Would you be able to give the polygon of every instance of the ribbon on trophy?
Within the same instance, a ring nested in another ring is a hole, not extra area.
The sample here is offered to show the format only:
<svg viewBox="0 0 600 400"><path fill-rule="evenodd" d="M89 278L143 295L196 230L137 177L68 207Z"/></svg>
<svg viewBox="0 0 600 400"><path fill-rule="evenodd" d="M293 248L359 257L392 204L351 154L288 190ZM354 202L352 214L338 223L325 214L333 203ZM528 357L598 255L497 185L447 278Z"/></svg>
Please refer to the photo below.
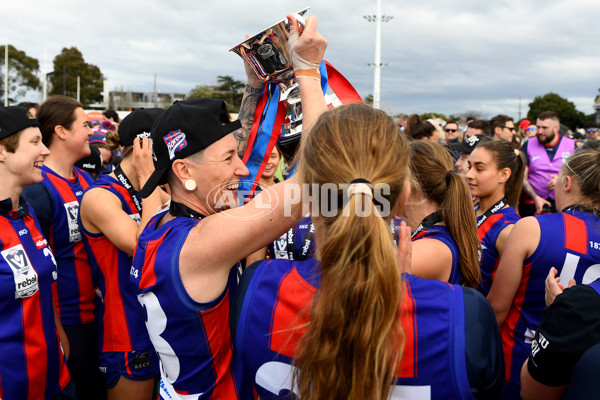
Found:
<svg viewBox="0 0 600 400"><path fill-rule="evenodd" d="M282 128L286 115L286 101L279 101L280 90L278 82L271 80L266 84L257 104L253 125L249 134L248 143L243 160L249 170L249 175L240 179L239 192L247 194L246 201L253 197L259 180L263 173L274 147L282 132ZM328 62L324 60L320 66L321 86L325 95L329 86L342 104L363 103L362 99L348 80Z"/></svg>

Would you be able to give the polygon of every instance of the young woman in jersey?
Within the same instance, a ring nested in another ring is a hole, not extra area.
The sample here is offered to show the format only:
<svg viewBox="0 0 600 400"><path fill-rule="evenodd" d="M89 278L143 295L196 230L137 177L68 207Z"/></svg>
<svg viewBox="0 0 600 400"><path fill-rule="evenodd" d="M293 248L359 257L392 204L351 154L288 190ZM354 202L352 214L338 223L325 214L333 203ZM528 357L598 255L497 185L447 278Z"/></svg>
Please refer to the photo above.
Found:
<svg viewBox="0 0 600 400"><path fill-rule="evenodd" d="M494 310L502 333L506 367L505 393L508 398L515 398L519 395L521 367L531 351L531 343L545 307L545 280L552 266L556 269L561 281L566 283L573 279L579 284L588 284L600 276L600 221L600 152L593 150L578 151L567 159L561 169L555 187L556 203L559 213L523 218L516 223L506 243L488 298Z"/></svg>
<svg viewBox="0 0 600 400"><path fill-rule="evenodd" d="M34 212L21 195L24 187L43 181L41 167L50 152L44 144L37 120L28 118L26 109L22 107L0 108L0 196L0 376L0 399L74 399L75 395L56 328L62 329L54 310L53 290L56 284L56 262L47 241L42 235L40 227ZM62 342L62 347L68 350L68 342Z"/></svg>
<svg viewBox="0 0 600 400"><path fill-rule="evenodd" d="M154 379L159 374L158 359L146 331L144 313L130 285L129 276L138 237L154 212L162 205L161 190L157 189L149 196L142 199L138 192L154 170L150 139L143 136L145 132L150 132L154 119L163 113L164 109L139 109L126 116L119 127L119 132L112 131L107 133L107 146L111 153L121 146L124 158L113 172L105 172L83 195L80 214L86 249L94 277L94 282L103 297L97 311L99 327L99 352L100 364L107 386L109 399L149 400L152 396Z"/></svg>
<svg viewBox="0 0 600 400"><path fill-rule="evenodd" d="M411 198L403 211L412 230L413 246L412 266L411 270L414 275L424 278L437 279L474 288L478 285L480 276L478 255L479 241L477 237L472 199L464 178L454 172L453 160L447 148L438 143L419 141L412 141L410 145L410 165L412 180Z"/></svg>
<svg viewBox="0 0 600 400"><path fill-rule="evenodd" d="M325 186L337 188L326 199L314 198L315 207L326 207L327 211L313 216L317 254L305 261L268 260L252 265L244 272L236 301L235 367L243 369L242 394L251 399L255 390L262 399L287 399L293 391L302 399L380 399L421 398L444 399L473 398L474 394L483 398L493 398L501 392L502 376L502 357L498 331L491 308L480 294L473 289L401 273L410 269L410 231L405 222L401 224L398 256L390 228L390 220L394 212L402 212L410 193L409 145L392 118L370 106L354 104L332 109L322 115L309 133L303 133L298 179L314 188L312 194L322 193Z"/></svg>
<svg viewBox="0 0 600 400"><path fill-rule="evenodd" d="M473 196L479 198L479 203L476 208L477 224L477 233L482 246L481 267L481 281L477 289L486 297L488 293L498 264L503 252L505 243L514 225L520 218L516 211L522 186L525 162L524 156L519 150L515 150L510 142L502 141L489 141L480 144L473 151L468 160L469 170L466 177L470 189Z"/></svg>
<svg viewBox="0 0 600 400"><path fill-rule="evenodd" d="M78 396L83 399L103 399L106 395L103 379L99 370L97 348L97 325L94 313L95 290L92 281L92 276L82 238L78 219L79 205L85 189L93 182L93 178L86 172L74 166L75 162L90 154L89 142L91 131L87 117L80 103L70 97L62 96L53 96L41 105L37 115L44 144L49 148L51 153L41 168L44 181L25 189L24 195L28 202L33 206L45 236L48 240L55 256L58 267L57 292L57 310L67 336L71 350L68 355L68 365L77 390Z"/></svg>
<svg viewBox="0 0 600 400"><path fill-rule="evenodd" d="M240 271L238 261L270 243L300 220L301 202L286 201L286 189L298 190L293 178L264 190L241 208L234 203L240 178L248 174L248 170L240 158L237 150L245 148L249 128L240 130L241 120L230 122L222 100L201 98L176 102L154 123L151 134L155 159L155 170L141 191L142 196L149 195L160 183L169 182L172 197L169 209L153 217L139 237L130 277L136 286L138 299L146 310L148 318L146 325L151 340L161 360L161 397L166 398L211 398L236 399L240 394L237 373L231 365L232 347L229 323L230 304L233 300ZM316 30L316 18L310 16L300 37L296 24L291 35L295 60L291 64L305 67L296 73L303 109L303 129L309 130L316 117L326 106L319 79L315 79L327 42ZM264 84L248 69L248 82L240 114L242 119L253 115L258 96Z"/></svg>

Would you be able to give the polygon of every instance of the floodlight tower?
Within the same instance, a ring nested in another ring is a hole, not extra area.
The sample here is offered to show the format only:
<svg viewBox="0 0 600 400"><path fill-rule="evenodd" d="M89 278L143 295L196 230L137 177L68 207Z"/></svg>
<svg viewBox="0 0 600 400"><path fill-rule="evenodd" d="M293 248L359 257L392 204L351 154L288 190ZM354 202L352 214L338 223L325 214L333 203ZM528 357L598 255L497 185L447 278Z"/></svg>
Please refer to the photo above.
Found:
<svg viewBox="0 0 600 400"><path fill-rule="evenodd" d="M381 0L377 0L377 15L367 15L363 17L370 22L376 22L375 58L374 63L369 65L375 67L374 79L373 108L380 109L380 80L382 63L381 62L381 26L382 22L389 22L394 16L381 16Z"/></svg>

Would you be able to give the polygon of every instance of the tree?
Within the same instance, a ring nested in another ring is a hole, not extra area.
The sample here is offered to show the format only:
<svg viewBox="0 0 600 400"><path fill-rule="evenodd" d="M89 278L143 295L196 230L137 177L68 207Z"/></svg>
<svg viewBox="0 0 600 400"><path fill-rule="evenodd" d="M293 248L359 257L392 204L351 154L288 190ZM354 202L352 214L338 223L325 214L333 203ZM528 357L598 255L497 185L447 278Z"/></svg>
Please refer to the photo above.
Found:
<svg viewBox="0 0 600 400"><path fill-rule="evenodd" d="M576 128L583 127L585 123L585 115L576 109L575 104L554 93L548 93L543 96L537 96L529 105L529 111L526 117L531 121L536 121L538 115L545 111L553 111L558 115L561 123L573 129Z"/></svg>
<svg viewBox="0 0 600 400"><path fill-rule="evenodd" d="M372 94L368 94L363 100L365 104L369 105L373 105L373 96Z"/></svg>
<svg viewBox="0 0 600 400"><path fill-rule="evenodd" d="M215 98L216 96L214 88L214 86L203 85L199 85L192 89L192 90L189 95L188 98L203 98L201 97Z"/></svg>
<svg viewBox="0 0 600 400"><path fill-rule="evenodd" d="M447 118L444 114L440 113L431 112L429 113L425 113L420 116L421 120L426 121L424 120L431 119L435 119L439 118L445 121L447 120Z"/></svg>
<svg viewBox="0 0 600 400"><path fill-rule="evenodd" d="M86 63L83 58L82 54L76 47L71 48L63 48L61 53L54 58L54 71L51 78L52 89L49 94L62 94L76 98L77 90L77 76L80 76L80 102L85 105L98 101L102 91L104 78L100 70L97 66Z"/></svg>
<svg viewBox="0 0 600 400"><path fill-rule="evenodd" d="M216 89L220 94L219 98L220 98L226 101L231 111L236 111L240 108L243 95L243 89L245 86L245 82L235 80L232 76L225 75L227 76L217 76L217 83L218 85Z"/></svg>
<svg viewBox="0 0 600 400"><path fill-rule="evenodd" d="M8 45L8 90L9 98L14 102L16 98L24 95L28 89L35 90L40 87L40 81L37 75L39 72L39 63L37 59L30 57L24 52L17 49L13 45ZM0 73L4 74L5 50L5 45L0 46ZM4 75L0 81L0 92L3 99L5 90L4 85Z"/></svg>

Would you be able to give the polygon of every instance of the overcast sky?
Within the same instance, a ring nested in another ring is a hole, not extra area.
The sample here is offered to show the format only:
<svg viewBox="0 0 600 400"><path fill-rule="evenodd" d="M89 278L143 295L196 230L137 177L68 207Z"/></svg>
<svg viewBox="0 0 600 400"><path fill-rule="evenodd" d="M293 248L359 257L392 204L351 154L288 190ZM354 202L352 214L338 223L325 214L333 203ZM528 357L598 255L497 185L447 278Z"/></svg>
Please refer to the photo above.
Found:
<svg viewBox="0 0 600 400"><path fill-rule="evenodd" d="M387 64L381 71L381 101L383 109L393 114L435 112L457 114L472 110L481 112L490 117L501 112L519 118L519 97L523 118L528 110L528 104L535 96L554 92L570 100L585 114L594 113L593 101L600 87L599 25L600 7L597 0L499 0L492 2L477 0L425 0L419 1L383 0L382 12L394 18L382 26L382 62ZM97 65L108 80L110 90L152 91L156 72L159 91L187 93L198 84L215 84L217 75L231 75L240 80L246 80L241 58L228 50L243 40L245 33L255 34L290 14L310 5L309 15L319 16L319 29L329 42L326 59L345 75L363 97L373 93L373 68L368 66L374 59L375 23L366 21L362 15L376 14L376 0L262 1L220 0L216 1L104 0L89 1L63 0L31 0L24 2L2 0L0 8L0 41L9 43L39 60L43 70L50 71L54 57L65 47L78 47L86 62Z"/></svg>

